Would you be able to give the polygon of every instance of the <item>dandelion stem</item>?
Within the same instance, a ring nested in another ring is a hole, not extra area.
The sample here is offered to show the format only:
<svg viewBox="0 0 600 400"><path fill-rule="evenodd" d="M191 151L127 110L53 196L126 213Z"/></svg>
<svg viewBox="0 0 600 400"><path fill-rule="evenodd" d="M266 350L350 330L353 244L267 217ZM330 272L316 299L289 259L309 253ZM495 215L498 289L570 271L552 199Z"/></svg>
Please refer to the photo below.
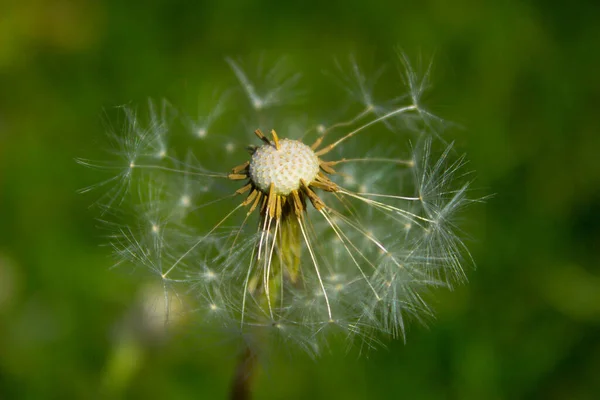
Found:
<svg viewBox="0 0 600 400"><path fill-rule="evenodd" d="M251 384L255 375L256 359L256 355L251 351L249 347L246 347L241 356L236 367L234 378L232 384L230 396L230 400L247 400L251 398Z"/></svg>

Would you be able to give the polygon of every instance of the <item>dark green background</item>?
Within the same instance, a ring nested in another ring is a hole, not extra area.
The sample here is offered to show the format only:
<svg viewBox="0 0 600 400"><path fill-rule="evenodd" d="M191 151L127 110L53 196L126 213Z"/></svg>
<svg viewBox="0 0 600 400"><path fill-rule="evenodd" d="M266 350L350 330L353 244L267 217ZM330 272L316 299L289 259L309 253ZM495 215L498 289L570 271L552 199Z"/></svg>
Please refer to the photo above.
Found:
<svg viewBox="0 0 600 400"><path fill-rule="evenodd" d="M161 2L38 0L0 1L0 398L225 398L237 355L227 346L204 350L193 330L166 341L146 340L123 344L120 326L137 298L141 283L136 275L123 270L109 270L111 262L89 206L94 197L75 193L101 176L74 163L74 156L103 158L98 146L104 133L103 110L122 103L143 104L146 98L167 96L176 106L192 107L198 93L233 82L224 56L253 57L260 52L292 55L298 70L332 68L332 55L345 56L351 52L372 63L394 62L393 50L398 45L411 56L435 54L434 90L428 101L439 115L466 126L447 133L468 156L479 194L495 194L485 204L472 207L463 215L477 269L469 272L470 284L436 296L437 319L427 329L413 324L406 345L398 341L363 358L336 348L315 362L300 354L273 356L255 381L256 398L553 399L592 399L600 393L600 129L600 3L531 1L313 1ZM328 107L316 98L311 107ZM126 364L137 353L135 366Z"/></svg>

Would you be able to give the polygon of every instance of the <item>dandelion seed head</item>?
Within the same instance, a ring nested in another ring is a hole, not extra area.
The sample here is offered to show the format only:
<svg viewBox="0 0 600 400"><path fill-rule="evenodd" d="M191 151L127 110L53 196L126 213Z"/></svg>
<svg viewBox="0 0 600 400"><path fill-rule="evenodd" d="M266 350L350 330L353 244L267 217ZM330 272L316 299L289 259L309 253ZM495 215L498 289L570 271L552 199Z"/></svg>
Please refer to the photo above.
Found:
<svg viewBox="0 0 600 400"><path fill-rule="evenodd" d="M279 149L274 145L266 144L258 148L252 156L249 167L250 176L255 185L264 192L268 192L271 185L273 183L275 193L281 195L287 195L293 190L299 189L302 179L306 182L312 182L319 171L319 161L314 151L308 146L296 140L283 139L279 141Z"/></svg>
<svg viewBox="0 0 600 400"><path fill-rule="evenodd" d="M217 279L217 274L213 271L209 269L207 269L204 274L204 278L208 281L213 281Z"/></svg>
<svg viewBox="0 0 600 400"><path fill-rule="evenodd" d="M257 110L260 110L264 105L263 101L260 99L257 98L252 101L252 103L253 107Z"/></svg>
<svg viewBox="0 0 600 400"><path fill-rule="evenodd" d="M127 122L123 133L111 133L118 160L110 165L78 160L81 164L115 172L113 177L88 189L109 186L103 200L108 219L122 210L124 223L110 222L111 243L117 262L145 270L163 292L166 311L175 299L192 297L205 327L239 333L250 343L271 340L286 345L293 344L314 355L326 346L331 336L362 340L369 348L378 344L378 334L404 338L408 319L421 321L432 314L422 295L434 287L448 287L465 280L464 265L469 263L468 252L458 233L456 213L468 204L467 183L455 184L463 175L464 159L454 160L450 145L437 157L432 142L440 138L430 121L438 121L422 105L422 94L428 86L429 68L422 77L406 65L407 92L381 102L376 85L383 70L367 75L353 58L340 79L354 101L351 109L339 106L344 116L322 123L322 116L288 114L287 109L298 97L299 74L288 76L280 64L270 69L258 68L258 80L236 61L228 61L247 101L242 117L236 108L236 122L250 127L263 143L244 142L237 127L227 136L227 125L220 122L227 110L223 94L182 120L188 139L200 139L209 156L196 160L197 143L179 150L182 140L171 140L175 111L164 101L160 107L150 100L148 116L123 107ZM266 125L287 133L280 139L273 129L269 139L257 127ZM385 128L394 134L393 141L376 142ZM238 160L237 150L246 145L250 155Z"/></svg>

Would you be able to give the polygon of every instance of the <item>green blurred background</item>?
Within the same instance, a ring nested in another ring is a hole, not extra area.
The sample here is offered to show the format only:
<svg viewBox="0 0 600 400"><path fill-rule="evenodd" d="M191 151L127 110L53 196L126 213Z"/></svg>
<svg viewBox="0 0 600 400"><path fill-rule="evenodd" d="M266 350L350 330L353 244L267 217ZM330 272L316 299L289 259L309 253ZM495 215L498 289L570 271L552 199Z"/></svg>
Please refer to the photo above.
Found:
<svg viewBox="0 0 600 400"><path fill-rule="evenodd" d="M500 399L600 399L600 122L600 2L558 2L536 1L369 1L319 2L243 1L229 2L49 0L0 1L0 399L141 398L226 398L237 357L228 346L202 349L193 330L168 339L124 334L131 309L147 289L135 274L110 268L109 251L89 209L93 196L76 195L76 190L98 180L98 173L75 164L74 157L104 158L97 145L104 133L103 110L123 103L144 104L147 97L168 97L176 106L193 107L198 95L232 80L224 56L293 55L297 70L333 67L332 54L344 56L352 52L374 64L393 61L393 49L399 45L409 56L435 54L434 90L428 101L441 116L466 126L447 133L469 157L479 194L495 194L485 204L472 207L463 215L477 269L469 272L470 283L452 292L438 292L434 306L439 313L429 328L412 325L406 345L398 341L363 358L338 348L314 362L302 354L284 354L271 358L255 381L256 398L273 399L311 398Z"/></svg>

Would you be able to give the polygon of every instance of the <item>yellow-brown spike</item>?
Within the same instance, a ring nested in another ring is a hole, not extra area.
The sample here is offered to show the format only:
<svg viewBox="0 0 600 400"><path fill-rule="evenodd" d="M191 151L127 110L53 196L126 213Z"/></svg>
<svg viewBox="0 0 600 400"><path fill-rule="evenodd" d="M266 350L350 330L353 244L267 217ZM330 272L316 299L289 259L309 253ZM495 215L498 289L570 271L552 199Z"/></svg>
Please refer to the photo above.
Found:
<svg viewBox="0 0 600 400"><path fill-rule="evenodd" d="M301 183L303 187L304 191L314 207L319 211L325 207L325 203L312 191L307 183L303 180L301 180Z"/></svg>
<svg viewBox="0 0 600 400"><path fill-rule="evenodd" d="M234 192L237 194L242 194L248 191L253 188L253 184L252 183L248 183L248 184L239 189Z"/></svg>
<svg viewBox="0 0 600 400"><path fill-rule="evenodd" d="M260 191L256 190L252 193L256 193L255 199L253 203L248 212L248 215L252 213L257 207L261 200L264 196Z"/></svg>
<svg viewBox="0 0 600 400"><path fill-rule="evenodd" d="M297 190L292 190L291 193L294 210L295 214L299 217L303 217L304 205Z"/></svg>
<svg viewBox="0 0 600 400"><path fill-rule="evenodd" d="M324 136L320 136L311 146L311 148L313 151L317 149L321 144L324 139Z"/></svg>
<svg viewBox="0 0 600 400"><path fill-rule="evenodd" d="M336 171L331 167L337 163L335 162L324 161L320 160L320 164L319 165L322 170L329 174L336 174Z"/></svg>
<svg viewBox="0 0 600 400"><path fill-rule="evenodd" d="M321 173L318 173L315 179L310 185L323 190L330 192L335 192L339 190L339 187L325 175Z"/></svg>
<svg viewBox="0 0 600 400"><path fill-rule="evenodd" d="M275 130L273 128L271 131L272 138L273 136L273 141L277 150L280 150L280 145L278 136Z"/></svg>
<svg viewBox="0 0 600 400"><path fill-rule="evenodd" d="M261 203L260 209L260 213L263 214L265 213L268 205L268 198L269 198L268 194L263 194L262 199L263 197L262 205Z"/></svg>
<svg viewBox="0 0 600 400"><path fill-rule="evenodd" d="M228 175L228 179L233 180L243 180L248 178L248 174L232 173Z"/></svg>
<svg viewBox="0 0 600 400"><path fill-rule="evenodd" d="M251 192L247 197L242 203L242 205L246 206L254 201L254 199L258 196L259 198L260 191L255 189L251 191Z"/></svg>
<svg viewBox="0 0 600 400"><path fill-rule="evenodd" d="M283 199L282 196L277 195L276 198L275 211L275 215L277 219L280 219L282 216L282 203Z"/></svg>
<svg viewBox="0 0 600 400"><path fill-rule="evenodd" d="M277 196L274 191L274 185L275 184L271 183L269 190L267 205L267 208L270 219L275 217L276 209L276 200Z"/></svg>
<svg viewBox="0 0 600 400"><path fill-rule="evenodd" d="M240 172L247 171L250 164L249 160L248 162L247 160L245 163L236 167L232 169L232 173L235 174L242 173Z"/></svg>
<svg viewBox="0 0 600 400"><path fill-rule="evenodd" d="M329 145L322 149L316 152L315 154L319 157L326 154L332 150L335 146L332 144L333 145Z"/></svg>
<svg viewBox="0 0 600 400"><path fill-rule="evenodd" d="M261 140L267 144L270 144L270 142L266 136L264 135L260 129L256 129L254 132L257 137Z"/></svg>

